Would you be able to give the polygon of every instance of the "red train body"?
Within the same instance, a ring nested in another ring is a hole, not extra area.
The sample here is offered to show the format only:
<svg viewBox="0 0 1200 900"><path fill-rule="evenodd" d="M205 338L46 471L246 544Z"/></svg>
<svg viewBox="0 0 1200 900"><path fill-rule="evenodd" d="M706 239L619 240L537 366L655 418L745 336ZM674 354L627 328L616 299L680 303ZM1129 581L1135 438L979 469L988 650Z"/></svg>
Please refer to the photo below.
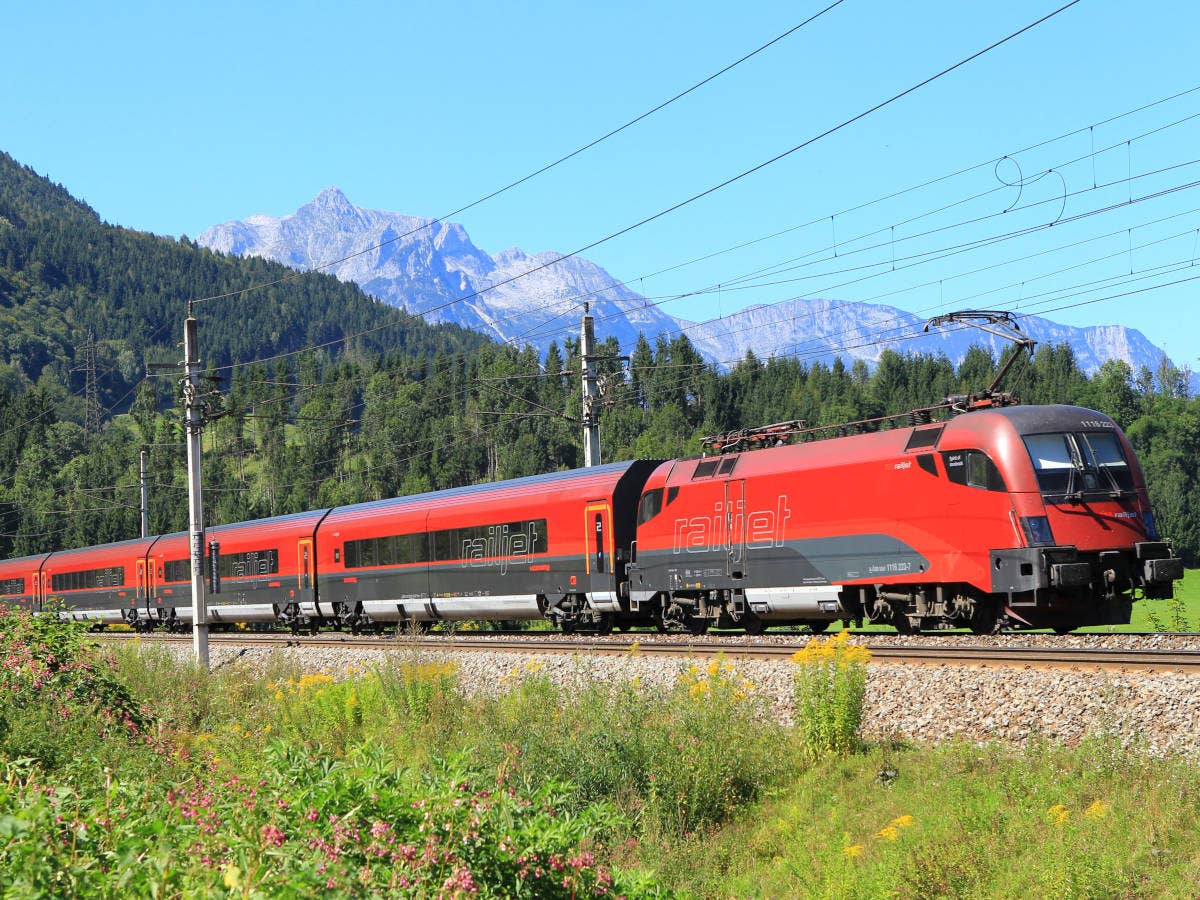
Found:
<svg viewBox="0 0 1200 900"><path fill-rule="evenodd" d="M628 462L211 528L205 538L219 545L216 580L207 598L212 621L347 626L460 619L550 618L567 630L645 624L702 631L713 624L756 632L770 625L804 623L818 630L834 619L883 621L902 629L967 626L980 632L1006 626L1069 629L1083 625L1127 622L1136 596L1169 597L1183 566L1156 532L1143 477L1129 442L1107 416L1077 407L1015 407L967 413L945 422L695 459ZM53 597L72 613L104 623L125 620L141 626L186 624L193 614L186 534L175 534L0 562L0 601L38 609Z"/></svg>
<svg viewBox="0 0 1200 900"><path fill-rule="evenodd" d="M1005 623L1066 629L1082 625L1128 622L1135 590L1155 597L1168 595L1183 566L1156 534L1144 481L1131 447L1114 423L1104 415L1071 406L1009 408L965 414L946 422L707 458L666 462L649 479L639 518L637 561L631 570L631 606L661 606L669 620L688 624L723 621L756 629L766 623L855 618L889 622L902 629L957 624L985 631Z"/></svg>

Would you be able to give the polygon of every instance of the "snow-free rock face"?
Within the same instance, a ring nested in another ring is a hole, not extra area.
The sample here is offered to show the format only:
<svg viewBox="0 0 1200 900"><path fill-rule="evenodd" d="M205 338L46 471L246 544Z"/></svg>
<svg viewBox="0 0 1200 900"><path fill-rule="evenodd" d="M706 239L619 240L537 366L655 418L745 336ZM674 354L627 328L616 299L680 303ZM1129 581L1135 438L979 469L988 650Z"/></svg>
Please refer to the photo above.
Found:
<svg viewBox="0 0 1200 900"><path fill-rule="evenodd" d="M698 324L672 317L588 260L549 252L529 254L515 247L490 255L475 245L460 224L355 207L337 187L330 187L289 216L278 218L258 215L212 227L199 236L198 243L218 252L264 257L302 270L322 267L342 280L353 281L373 296L435 322L454 323L518 345L532 344L544 351L551 342L576 333L580 304L586 300L597 320L597 337L615 337L628 352L641 332L651 339L684 331L708 360L728 368L752 350L760 359L791 354L809 362L862 359L872 366L887 346L899 352L943 353L957 364L972 344L984 344L998 355L1008 344L976 329L941 329L925 335L921 318L894 307L826 299L802 299L749 308L716 321ZM1158 366L1164 354L1136 330L1117 325L1074 328L1032 316L1022 320L1022 329L1045 346L1068 342L1083 370L1093 372L1109 359L1126 360L1133 368Z"/></svg>
<svg viewBox="0 0 1200 900"><path fill-rule="evenodd" d="M957 364L972 345L987 346L996 357L1011 346L1007 341L976 329L949 327L923 332L925 319L891 306L820 299L800 299L767 306L752 307L717 322L688 327L688 334L706 358L734 363L752 349L761 359L774 354L795 356L805 360L831 362L837 355L848 361L861 359L873 367L886 348L901 353L918 352L944 355ZM1036 316L1019 318L1021 330L1044 346L1069 343L1082 370L1093 373L1109 359L1125 360L1136 370L1143 365L1156 369L1164 354L1138 331L1121 326L1068 327Z"/></svg>
<svg viewBox="0 0 1200 900"><path fill-rule="evenodd" d="M265 257L299 269L312 269L340 259L325 271L358 284L371 295L433 321L459 324L504 341L534 344L543 350L556 338L561 345L564 335L576 332L579 303L588 300L605 336L615 335L623 346L632 346L639 331L652 335L677 328L674 320L616 282L606 271L586 260L572 257L543 268L560 257L555 253L527 254L516 247L491 256L475 246L459 224L355 207L338 188L328 188L292 215L279 218L257 216L212 227L199 236L199 244L224 253Z"/></svg>

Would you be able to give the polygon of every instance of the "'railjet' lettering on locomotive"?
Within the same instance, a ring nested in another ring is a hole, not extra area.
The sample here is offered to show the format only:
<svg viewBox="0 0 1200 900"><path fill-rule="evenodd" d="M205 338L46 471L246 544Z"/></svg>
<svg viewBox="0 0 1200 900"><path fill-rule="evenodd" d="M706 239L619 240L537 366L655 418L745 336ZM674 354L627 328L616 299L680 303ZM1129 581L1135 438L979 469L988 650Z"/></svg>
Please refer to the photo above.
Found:
<svg viewBox="0 0 1200 900"><path fill-rule="evenodd" d="M490 526L486 528L483 536L462 540L462 558L468 567L499 567L501 575L506 573L510 562L541 551L538 546L540 537L535 521L524 522L524 530L514 531L509 524Z"/></svg>
<svg viewBox="0 0 1200 900"><path fill-rule="evenodd" d="M698 553L733 549L744 544L747 549L763 549L783 546L785 524L791 515L786 495L779 495L775 509L758 509L745 512L743 500L730 500L727 509L724 502L714 503L714 515L685 517L674 519L673 553Z"/></svg>

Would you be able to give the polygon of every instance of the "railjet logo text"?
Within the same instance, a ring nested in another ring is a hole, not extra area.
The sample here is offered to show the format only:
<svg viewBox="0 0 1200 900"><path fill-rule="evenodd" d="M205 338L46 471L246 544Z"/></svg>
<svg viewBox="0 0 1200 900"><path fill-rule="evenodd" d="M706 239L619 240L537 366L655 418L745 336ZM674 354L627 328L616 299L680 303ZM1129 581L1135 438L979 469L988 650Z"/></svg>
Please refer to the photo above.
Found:
<svg viewBox="0 0 1200 900"><path fill-rule="evenodd" d="M673 553L697 553L737 549L743 545L748 549L763 549L783 546L785 525L791 514L786 495L779 495L775 507L744 511L744 501L731 499L727 502L717 502L714 506L714 514L710 516L696 516L674 519Z"/></svg>
<svg viewBox="0 0 1200 900"><path fill-rule="evenodd" d="M523 558L539 551L539 534L535 521L525 522L523 530L514 530L512 525L506 524L486 527L482 536L462 540L462 558L469 567L498 567L502 575L507 572L510 562L519 562Z"/></svg>

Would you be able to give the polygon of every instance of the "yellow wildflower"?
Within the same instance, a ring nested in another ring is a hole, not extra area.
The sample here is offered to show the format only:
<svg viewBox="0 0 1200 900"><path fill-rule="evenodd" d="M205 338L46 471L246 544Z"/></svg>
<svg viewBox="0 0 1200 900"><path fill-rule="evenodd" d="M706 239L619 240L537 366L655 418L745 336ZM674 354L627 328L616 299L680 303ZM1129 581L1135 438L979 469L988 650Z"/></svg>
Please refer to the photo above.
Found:
<svg viewBox="0 0 1200 900"><path fill-rule="evenodd" d="M1084 815L1089 818L1098 819L1102 819L1106 817L1109 807L1104 801L1097 799L1084 811Z"/></svg>
<svg viewBox="0 0 1200 900"><path fill-rule="evenodd" d="M223 882L228 889L232 890L239 890L241 887L241 871L238 866L230 865L225 867L223 878Z"/></svg>
<svg viewBox="0 0 1200 900"><path fill-rule="evenodd" d="M870 651L862 645L851 643L849 631L844 629L836 635L822 639L814 637L809 639L805 647L792 655L792 660L798 664L833 662L839 665L845 665L868 662L870 658Z"/></svg>
<svg viewBox="0 0 1200 900"><path fill-rule="evenodd" d="M640 650L641 646L640 642L635 640L630 645L628 651L629 655L636 655Z"/></svg>
<svg viewBox="0 0 1200 900"><path fill-rule="evenodd" d="M914 817L908 813L892 820L890 824L895 827L901 829L914 826Z"/></svg>
<svg viewBox="0 0 1200 900"><path fill-rule="evenodd" d="M876 834L882 838L889 841L895 841L899 834L899 829L893 825L887 825Z"/></svg>
<svg viewBox="0 0 1200 900"><path fill-rule="evenodd" d="M859 857L862 853L865 845L860 844L855 844L853 845L845 846L842 851L845 856L851 859Z"/></svg>
<svg viewBox="0 0 1200 900"><path fill-rule="evenodd" d="M1070 810L1061 804L1055 804L1047 810L1048 814L1054 825L1059 826L1063 825L1070 818Z"/></svg>

